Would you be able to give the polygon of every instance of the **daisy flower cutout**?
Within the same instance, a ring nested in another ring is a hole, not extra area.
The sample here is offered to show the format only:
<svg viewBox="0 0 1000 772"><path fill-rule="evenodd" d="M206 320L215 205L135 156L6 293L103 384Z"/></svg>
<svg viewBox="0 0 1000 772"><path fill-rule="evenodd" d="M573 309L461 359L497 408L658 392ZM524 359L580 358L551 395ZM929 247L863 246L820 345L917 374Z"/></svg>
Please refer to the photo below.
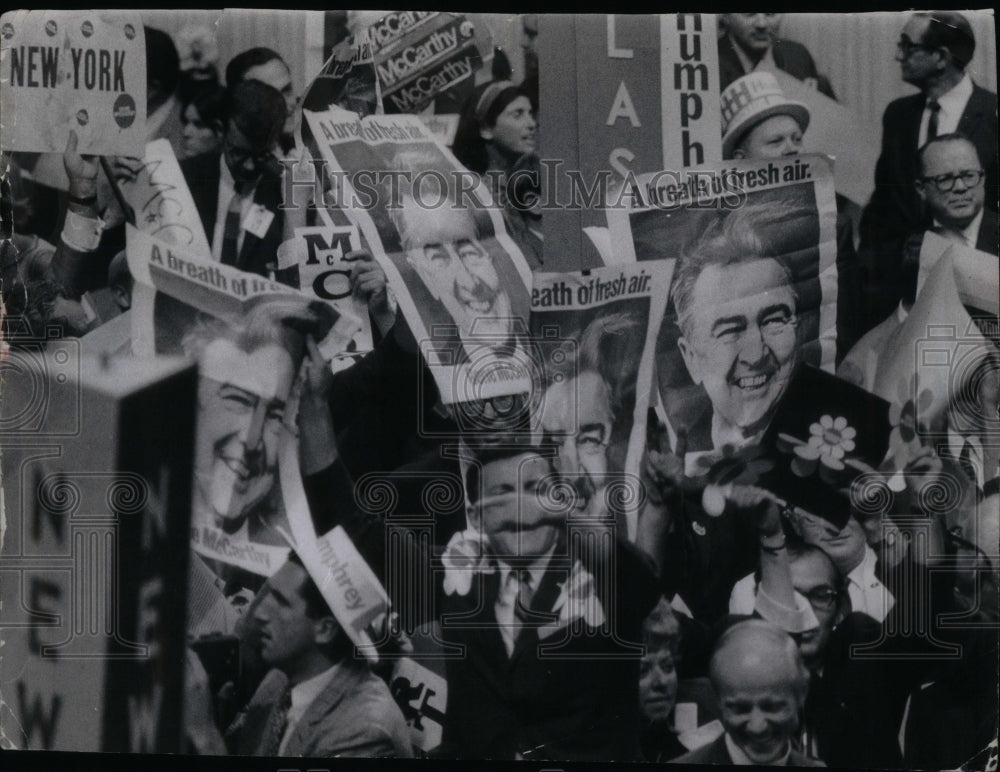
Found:
<svg viewBox="0 0 1000 772"><path fill-rule="evenodd" d="M845 469L844 457L855 449L856 430L848 424L846 418L823 415L820 420L810 425L810 436L807 442L795 446L793 451L795 456L792 461L792 470L796 475L804 477L814 473L818 466L823 477L828 472L839 472Z"/></svg>

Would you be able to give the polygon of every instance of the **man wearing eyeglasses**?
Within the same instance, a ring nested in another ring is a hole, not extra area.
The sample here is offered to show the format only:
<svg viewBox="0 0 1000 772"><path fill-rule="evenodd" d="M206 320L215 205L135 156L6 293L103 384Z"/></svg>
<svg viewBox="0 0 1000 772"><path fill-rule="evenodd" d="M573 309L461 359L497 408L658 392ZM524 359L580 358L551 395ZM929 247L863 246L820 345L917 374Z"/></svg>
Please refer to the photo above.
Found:
<svg viewBox="0 0 1000 772"><path fill-rule="evenodd" d="M825 544L812 544L791 533L787 538L780 532L761 539L761 570L735 584L730 600L730 614L739 615L757 613L794 635L803 662L810 673L809 691L797 740L799 750L832 766L850 768L900 768L902 759L896 736L901 716L903 686L891 678L884 661L851 658L850 646L879 639L880 624L867 613L851 612L853 589ZM811 614L794 616L785 612L776 616L774 602L769 599L766 607L759 601L763 586L775 587L789 582L796 595L796 606L807 603ZM787 625L792 621L810 621L805 630ZM765 557L768 561L769 577L763 576ZM779 521L775 511L770 520Z"/></svg>
<svg viewBox="0 0 1000 772"><path fill-rule="evenodd" d="M222 150L191 157L181 162L181 168L210 242L213 259L252 273L268 275L269 263L275 263L277 251L283 236L282 196L280 172L273 152L286 117L285 101L277 90L256 80L247 80L228 90L225 101L225 119L219 129L223 134Z"/></svg>
<svg viewBox="0 0 1000 772"><path fill-rule="evenodd" d="M950 133L938 137L926 143L918 152L918 175L915 180L915 187L931 219L931 227L935 233L963 245L996 255L998 251L998 213L984 207L984 171L974 144L960 133ZM850 351L838 367L838 376L870 389L882 354L892 349L888 344L905 321L915 301L923 235L921 230L910 235L902 247L897 279L885 288L899 304L886 317L864 335Z"/></svg>
<svg viewBox="0 0 1000 772"><path fill-rule="evenodd" d="M975 50L975 38L967 18L956 12L915 13L903 28L896 48L903 81L919 88L921 93L895 100L886 108L883 118L882 150L875 172L875 190L860 222L861 256L866 272L866 306L872 311L864 326L869 328L890 313L900 298L894 293L903 245L909 234L931 226L919 194L912 181L920 177L917 150L934 138L959 131L975 145L984 172L985 198L994 212L997 206L997 96L975 84L966 71Z"/></svg>
<svg viewBox="0 0 1000 772"><path fill-rule="evenodd" d="M918 153L919 176L916 181L918 193L932 219L935 232L966 246L998 255L997 230L998 218L996 212L985 209L984 171L975 145L961 134L952 133L939 136L927 142Z"/></svg>

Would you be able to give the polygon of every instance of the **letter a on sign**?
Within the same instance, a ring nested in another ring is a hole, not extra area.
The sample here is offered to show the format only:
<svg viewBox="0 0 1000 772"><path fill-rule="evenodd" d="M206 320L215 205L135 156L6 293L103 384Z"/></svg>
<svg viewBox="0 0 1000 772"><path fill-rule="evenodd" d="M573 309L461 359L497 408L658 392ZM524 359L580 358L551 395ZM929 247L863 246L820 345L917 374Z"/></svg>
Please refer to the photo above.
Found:
<svg viewBox="0 0 1000 772"><path fill-rule="evenodd" d="M605 125L613 126L618 119L623 117L628 119L631 125L636 128L640 127L641 125L629 93L624 81L622 81L619 86Z"/></svg>

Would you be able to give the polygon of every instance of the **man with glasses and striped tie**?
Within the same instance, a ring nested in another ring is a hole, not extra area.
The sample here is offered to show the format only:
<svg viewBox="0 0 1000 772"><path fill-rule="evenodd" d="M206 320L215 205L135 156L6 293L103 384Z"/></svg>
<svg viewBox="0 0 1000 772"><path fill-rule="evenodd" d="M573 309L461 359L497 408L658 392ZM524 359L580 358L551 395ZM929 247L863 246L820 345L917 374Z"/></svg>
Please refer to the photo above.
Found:
<svg viewBox="0 0 1000 772"><path fill-rule="evenodd" d="M223 135L222 149L184 159L180 165L211 246L213 259L249 272L266 276L276 265L278 248L284 236L280 167L273 154L286 114L285 101L276 89L254 80L249 80L227 89L224 108L225 120L217 128Z"/></svg>

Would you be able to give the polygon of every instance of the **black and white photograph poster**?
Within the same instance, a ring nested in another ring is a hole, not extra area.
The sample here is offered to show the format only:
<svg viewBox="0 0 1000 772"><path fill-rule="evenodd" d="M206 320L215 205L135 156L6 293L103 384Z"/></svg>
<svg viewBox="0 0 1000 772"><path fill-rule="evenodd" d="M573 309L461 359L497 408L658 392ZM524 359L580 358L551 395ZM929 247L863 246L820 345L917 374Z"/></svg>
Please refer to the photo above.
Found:
<svg viewBox="0 0 1000 772"><path fill-rule="evenodd" d="M333 758L374 758L387 765L505 763L547 771L630 762L986 772L1000 759L1000 249L995 11L918 10L634 13L609 7L580 14L531 10L15 9L0 15L0 742L4 769L104 766L109 759L268 769L325 769Z"/></svg>

